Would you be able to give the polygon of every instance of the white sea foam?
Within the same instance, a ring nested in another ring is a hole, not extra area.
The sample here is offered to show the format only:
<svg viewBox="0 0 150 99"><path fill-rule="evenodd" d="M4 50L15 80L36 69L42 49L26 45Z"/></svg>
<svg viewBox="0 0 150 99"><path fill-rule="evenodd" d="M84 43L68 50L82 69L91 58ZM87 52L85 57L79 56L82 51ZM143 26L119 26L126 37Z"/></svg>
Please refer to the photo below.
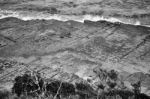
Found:
<svg viewBox="0 0 150 99"><path fill-rule="evenodd" d="M83 24L84 20L97 21L104 20L110 22L118 22L126 24L139 25L141 25L140 21L137 20L133 22L134 21L129 21L131 20L124 22L126 21L122 21L116 18L110 17L108 17L110 18L96 15L81 15L77 16L73 15L64 15L54 14L40 13L26 12L26 14L23 13L25 12L19 12L4 10L0 10L0 19L8 17L15 17L21 19L25 21L30 20L37 20L35 19L43 20L41 19L48 20L53 19L63 21L73 20L78 22L82 22ZM149 27L150 27L150 26L146 25L144 26Z"/></svg>

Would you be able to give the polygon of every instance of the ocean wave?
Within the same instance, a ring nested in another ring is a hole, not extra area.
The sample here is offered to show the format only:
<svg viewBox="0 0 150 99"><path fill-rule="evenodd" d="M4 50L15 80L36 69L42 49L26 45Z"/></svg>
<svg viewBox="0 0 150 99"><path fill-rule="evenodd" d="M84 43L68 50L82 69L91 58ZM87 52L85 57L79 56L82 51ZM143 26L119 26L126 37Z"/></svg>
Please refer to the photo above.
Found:
<svg viewBox="0 0 150 99"><path fill-rule="evenodd" d="M132 21L134 20L123 21L119 19L111 17L107 17L95 15L77 15L79 16L75 15L65 15L55 14L41 13L37 12L39 13L33 12L19 12L4 10L0 10L0 19L6 18L9 17L15 17L21 19L25 21L30 20L38 20L36 19L43 20L41 19L47 20L56 19L54 20L66 21L73 20L78 22L82 22L83 24L84 20L96 21L100 21L103 20L114 23L117 22L123 23L124 24L139 25L143 26L150 27L150 26L146 25L141 25L140 21L136 20Z"/></svg>

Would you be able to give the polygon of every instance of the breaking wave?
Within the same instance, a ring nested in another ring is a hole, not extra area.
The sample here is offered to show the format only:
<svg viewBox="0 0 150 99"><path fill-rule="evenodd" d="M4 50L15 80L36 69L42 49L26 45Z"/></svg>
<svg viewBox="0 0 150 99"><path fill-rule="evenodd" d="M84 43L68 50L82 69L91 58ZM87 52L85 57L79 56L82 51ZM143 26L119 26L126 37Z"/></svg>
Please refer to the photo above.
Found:
<svg viewBox="0 0 150 99"><path fill-rule="evenodd" d="M103 20L114 23L114 22L118 22L126 24L139 25L141 25L140 21L136 20L137 21L132 21L130 20L125 22L120 20L116 18L110 17L108 17L110 18L96 15L77 15L79 16L73 15L65 15L53 14L34 12L19 12L4 10L0 10L0 19L2 19L8 17L15 17L21 19L25 21L30 20L37 20L35 19L43 20L41 19L48 20L53 19L63 21L73 20L78 22L82 22L83 24L84 20L97 21ZM150 26L143 25L143 26L150 27Z"/></svg>

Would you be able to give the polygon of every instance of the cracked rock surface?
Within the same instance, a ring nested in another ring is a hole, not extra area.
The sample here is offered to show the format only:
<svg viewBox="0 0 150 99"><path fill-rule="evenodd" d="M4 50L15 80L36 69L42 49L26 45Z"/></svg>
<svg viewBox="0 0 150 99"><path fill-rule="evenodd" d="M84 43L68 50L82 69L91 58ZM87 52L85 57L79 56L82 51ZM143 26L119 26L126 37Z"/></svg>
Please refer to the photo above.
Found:
<svg viewBox="0 0 150 99"><path fill-rule="evenodd" d="M100 21L94 22L86 20L82 23L74 21L70 21L46 20L32 20L24 21L20 19L12 17L8 17L0 20L0 80L1 86L10 87L5 85L8 83L12 84L14 77L23 73L28 70L34 70L43 73L43 77L47 78L51 78L62 79L69 82L73 82L77 81L81 79L94 78L95 76L93 69L101 67L108 70L113 69L117 70L122 78L123 75L125 82L132 82L138 80L141 76L143 79L142 84L143 92L149 94L150 76L150 28L148 27L131 25L127 24L117 23L113 23L105 21Z"/></svg>

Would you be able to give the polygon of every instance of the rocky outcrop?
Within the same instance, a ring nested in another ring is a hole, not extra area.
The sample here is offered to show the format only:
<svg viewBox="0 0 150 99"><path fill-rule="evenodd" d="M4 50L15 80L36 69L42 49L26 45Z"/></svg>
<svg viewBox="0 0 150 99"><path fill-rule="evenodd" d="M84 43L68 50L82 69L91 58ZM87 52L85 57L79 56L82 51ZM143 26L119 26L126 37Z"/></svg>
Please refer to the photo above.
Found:
<svg viewBox="0 0 150 99"><path fill-rule="evenodd" d="M114 69L118 71L123 78L129 78L124 80L128 82L135 78L133 76L127 77L130 75L135 74L140 71L145 78L142 84L143 88L143 92L148 93L148 89L149 81L149 57L149 42L150 28L142 26L137 26L119 23L112 23L105 21L92 22L87 20L83 23L72 21L64 21L66 22L55 20L33 20L25 21L15 18L10 18L0 19L0 57L9 61L13 61L13 65L8 65L12 62L2 62L1 69L2 73L0 74L1 82L8 82L12 80L15 76L23 73L30 68L30 69L44 73L45 77L48 78L54 77L58 79L63 79L69 81L76 81L73 79L78 79L80 78L85 79L90 78L90 79L95 77L93 70L94 68L99 67L109 70L110 69Z"/></svg>

